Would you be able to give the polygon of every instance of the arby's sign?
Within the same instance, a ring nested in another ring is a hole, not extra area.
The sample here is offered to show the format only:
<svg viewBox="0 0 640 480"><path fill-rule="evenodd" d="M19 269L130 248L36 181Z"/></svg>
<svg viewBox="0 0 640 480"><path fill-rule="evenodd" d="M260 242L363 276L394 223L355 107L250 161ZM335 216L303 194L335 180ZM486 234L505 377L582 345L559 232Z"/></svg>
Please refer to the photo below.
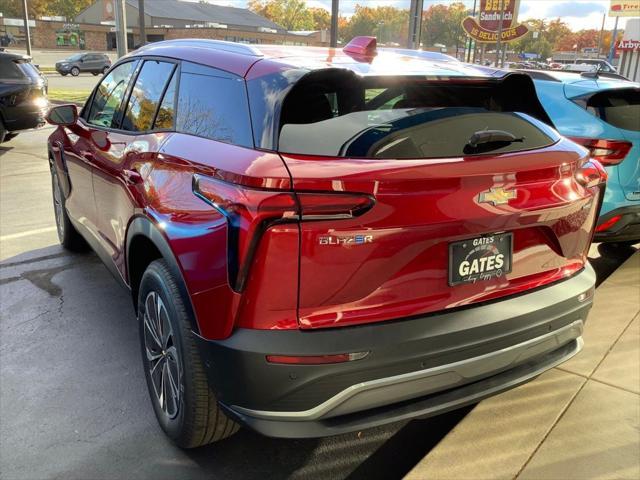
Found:
<svg viewBox="0 0 640 480"><path fill-rule="evenodd" d="M640 51L640 40L621 40L616 44L616 49L622 51Z"/></svg>

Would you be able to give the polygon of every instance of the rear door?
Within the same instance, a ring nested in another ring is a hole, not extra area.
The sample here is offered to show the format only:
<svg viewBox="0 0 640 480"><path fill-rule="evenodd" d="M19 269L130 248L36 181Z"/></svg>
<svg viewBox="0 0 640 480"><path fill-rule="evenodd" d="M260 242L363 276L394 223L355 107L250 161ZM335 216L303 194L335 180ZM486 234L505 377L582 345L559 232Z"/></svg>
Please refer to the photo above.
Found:
<svg viewBox="0 0 640 480"><path fill-rule="evenodd" d="M565 277L583 268L597 210L597 192L582 187L573 176L585 157L585 151L562 139L549 127L525 114L491 111L465 101L483 95L480 90L452 92L448 87L425 92L376 88L365 89L365 107L349 106L349 113L339 114L343 99L316 86L295 100L294 111L281 113L286 122L279 135L279 150L290 171L302 206L299 302L299 323L302 328L334 327L405 318L515 294ZM322 216L306 215L308 192L334 192L333 210Z"/></svg>

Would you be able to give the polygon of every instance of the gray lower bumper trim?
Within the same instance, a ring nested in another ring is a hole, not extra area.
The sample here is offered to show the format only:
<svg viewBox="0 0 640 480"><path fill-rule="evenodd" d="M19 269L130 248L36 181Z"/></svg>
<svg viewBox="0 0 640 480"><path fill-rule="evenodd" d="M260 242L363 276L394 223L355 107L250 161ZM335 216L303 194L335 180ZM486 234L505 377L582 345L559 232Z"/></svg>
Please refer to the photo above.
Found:
<svg viewBox="0 0 640 480"><path fill-rule="evenodd" d="M569 325L532 339L503 349L453 363L385 378L358 383L347 388L317 406L307 410L290 412L253 410L234 405L230 407L238 413L266 420L295 421L309 421L329 418L415 398L456 387L508 370L552 351L577 339L575 355L582 347L583 320L577 320Z"/></svg>

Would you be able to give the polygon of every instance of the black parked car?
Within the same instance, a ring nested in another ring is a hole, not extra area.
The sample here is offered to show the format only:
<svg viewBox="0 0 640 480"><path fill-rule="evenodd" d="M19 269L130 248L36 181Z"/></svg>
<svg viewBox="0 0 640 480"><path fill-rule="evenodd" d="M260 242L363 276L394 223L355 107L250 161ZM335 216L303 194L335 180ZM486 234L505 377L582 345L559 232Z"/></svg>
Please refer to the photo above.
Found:
<svg viewBox="0 0 640 480"><path fill-rule="evenodd" d="M106 72L111 67L111 61L106 54L98 53L79 53L65 59L56 63L55 67L57 72L64 76L70 74L77 77L81 72L89 72L95 75Z"/></svg>
<svg viewBox="0 0 640 480"><path fill-rule="evenodd" d="M0 143L7 141L16 136L19 131L39 127L45 123L45 115L48 109L47 90L47 82L36 67L31 62L31 58L24 55L0 51Z"/></svg>

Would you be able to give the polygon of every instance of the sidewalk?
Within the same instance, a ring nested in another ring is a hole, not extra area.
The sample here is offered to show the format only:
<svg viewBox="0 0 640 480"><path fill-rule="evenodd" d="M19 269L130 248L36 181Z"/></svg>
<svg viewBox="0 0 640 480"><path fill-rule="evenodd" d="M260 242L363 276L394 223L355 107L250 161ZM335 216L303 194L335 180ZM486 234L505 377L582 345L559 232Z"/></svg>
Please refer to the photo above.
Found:
<svg viewBox="0 0 640 480"><path fill-rule="evenodd" d="M640 479L640 251L637 251L596 290L594 306L587 321L584 334L585 348L576 357L525 385L482 402L462 421L406 476L405 480L484 479Z"/></svg>

